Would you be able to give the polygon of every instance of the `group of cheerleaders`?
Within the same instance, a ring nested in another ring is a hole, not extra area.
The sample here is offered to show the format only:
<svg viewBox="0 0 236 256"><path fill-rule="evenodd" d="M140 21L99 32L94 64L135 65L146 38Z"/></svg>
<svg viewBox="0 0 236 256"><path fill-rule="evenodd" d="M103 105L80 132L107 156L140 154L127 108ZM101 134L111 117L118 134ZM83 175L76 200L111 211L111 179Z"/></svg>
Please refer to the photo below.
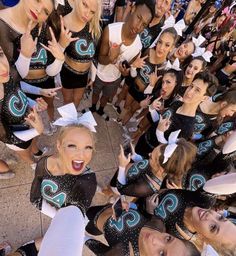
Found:
<svg viewBox="0 0 236 256"><path fill-rule="evenodd" d="M8 147L18 154L20 158L36 169L29 200L38 210L52 218L51 224L44 237L24 244L14 252L10 252L8 243L4 242L0 245L0 255L29 256L59 256L64 255L73 256L82 255L84 243L95 255L186 256L211 255L236 256L236 178L235 171L236 133L235 129L236 95L235 79L236 65L236 48L235 43L236 7L229 1L205 3L200 0L190 0L182 20L178 18L181 1L161 0L138 0L127 4L126 17L123 21L111 23L101 30L102 0L77 0L69 1L45 0L20 0L16 6L0 9L0 106L1 116L0 139ZM116 122L123 127L125 141L129 141L129 153L120 144L119 167L107 188L98 191L96 176L89 166L95 147L94 121L92 113L110 122ZM61 127L58 133L54 153L48 156L36 146L41 134L52 135L57 129L54 114L54 97L62 91L63 101ZM122 209L118 217L113 204L90 206L95 193L108 194L121 200ZM77 110L84 94L89 92L92 86L92 106L78 114ZM2 159L0 165L0 179L10 179L16 175ZM111 102L117 113L117 119L111 119L104 109ZM41 111L47 111L50 126L46 132L41 116ZM202 12L191 32L183 42L184 35L200 11ZM126 125L133 119L139 123L136 128L127 129ZM104 234L107 245L95 238ZM59 81L60 86L55 88L55 81ZM71 118L74 110L75 116Z"/></svg>

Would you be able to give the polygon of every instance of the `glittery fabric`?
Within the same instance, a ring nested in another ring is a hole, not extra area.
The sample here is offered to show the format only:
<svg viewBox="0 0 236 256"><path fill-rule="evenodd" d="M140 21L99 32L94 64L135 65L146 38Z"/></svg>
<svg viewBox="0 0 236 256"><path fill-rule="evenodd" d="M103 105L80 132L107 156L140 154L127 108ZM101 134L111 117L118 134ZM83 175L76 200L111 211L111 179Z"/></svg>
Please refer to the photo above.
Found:
<svg viewBox="0 0 236 256"><path fill-rule="evenodd" d="M154 209L154 214L164 222L166 229L167 233L169 233L179 238L182 238L176 228L176 224L178 224L180 228L188 234L191 235L191 234L185 226L183 220L184 215L186 208L188 208L196 206L207 209L211 207L215 202L214 197L206 193L198 191L200 190L194 191L183 190L177 189L171 190L166 190L159 195L159 202L158 206Z"/></svg>
<svg viewBox="0 0 236 256"><path fill-rule="evenodd" d="M142 47L142 52L143 52L151 46L151 45L155 40L161 31L161 27L163 26L164 22L164 18L162 18L162 20L157 24L151 27L148 27L143 30L140 34L140 38L142 43L143 49Z"/></svg>
<svg viewBox="0 0 236 256"><path fill-rule="evenodd" d="M79 32L75 32L71 31L72 33L72 37L78 37L79 39L75 41L70 43L70 45L66 48L65 52L69 58L73 59L74 61L83 62L90 62L93 58L95 54L95 50L96 46L95 41L92 36L92 35L89 31L89 26L87 23L84 28L80 31Z"/></svg>
<svg viewBox="0 0 236 256"><path fill-rule="evenodd" d="M30 110L30 109L27 98L23 91L21 91L19 83L15 83L11 78L9 82L4 84L4 97L0 102L1 122L2 122L6 132L6 138L4 142L15 145L21 143L23 143L23 141L16 137L11 130L9 126L12 125L21 124L25 123L24 117L25 118L28 114Z"/></svg>
<svg viewBox="0 0 236 256"><path fill-rule="evenodd" d="M117 181L117 187L120 193L128 196L141 197L147 197L159 191L156 187L160 187L162 182L162 181L157 178L153 173L149 164L149 160L141 160L143 161L135 162L127 171L126 179L127 183L123 185ZM156 183L156 186L154 186L151 182ZM151 178L152 182L148 179Z"/></svg>
<svg viewBox="0 0 236 256"><path fill-rule="evenodd" d="M129 244L131 245L135 256L139 256L140 255L139 251L139 247L138 243L140 231L147 221L145 217L136 210L130 208L128 212L124 211L120 217L117 221L111 218L111 217L105 222L104 227L104 235L106 239L109 246L106 245L96 240L92 239L88 240L85 244L97 255L111 255L110 252L114 256L129 256L130 254Z"/></svg>
<svg viewBox="0 0 236 256"><path fill-rule="evenodd" d="M70 174L54 176L47 170L47 158L49 157L44 157L38 162L35 173L35 177L33 183L32 183L30 199L32 203L41 211L42 201L44 199L53 206L58 209L70 205L74 205L80 208L84 215L91 203L96 190L97 183L95 173L91 172L90 168L88 166L83 174L77 175L72 175Z"/></svg>

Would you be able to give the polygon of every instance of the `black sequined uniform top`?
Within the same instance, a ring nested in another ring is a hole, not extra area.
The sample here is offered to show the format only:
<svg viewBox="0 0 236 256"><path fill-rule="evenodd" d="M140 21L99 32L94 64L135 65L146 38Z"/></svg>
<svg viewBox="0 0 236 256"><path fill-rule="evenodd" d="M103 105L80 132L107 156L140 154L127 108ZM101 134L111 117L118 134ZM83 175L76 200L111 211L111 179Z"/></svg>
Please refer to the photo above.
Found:
<svg viewBox="0 0 236 256"><path fill-rule="evenodd" d="M31 203L41 210L42 204L43 199L53 206L58 209L70 205L74 205L80 208L84 215L90 205L95 194L96 190L97 183L95 173L92 172L88 166L82 174L78 175L73 175L69 174L54 176L51 174L47 168L47 157L43 157L37 164L35 175L31 188L30 199Z"/></svg>
<svg viewBox="0 0 236 256"><path fill-rule="evenodd" d="M185 138L186 139L190 139L193 133L195 117L194 117L183 115L176 113L177 109L184 103L181 102L175 102L163 113L162 117L165 118L170 118L171 123L167 131L165 131L164 136L167 141L170 134L170 133L179 129L181 129L181 131L179 137ZM139 154L147 158L148 154L157 146L159 145L159 141L157 140L156 133L156 129L158 125L158 122L153 124L152 125L139 139L137 144L135 148L135 151Z"/></svg>
<svg viewBox="0 0 236 256"><path fill-rule="evenodd" d="M133 250L134 256L140 256L139 247L139 238L140 232L143 227L147 223L148 219L144 217L141 213L136 210L130 208L128 212L124 211L117 221L112 218L113 217L108 218L104 225L103 229L104 235L106 239L109 246L104 244L99 241L92 239L86 241L86 246L88 246L90 250L92 250L95 255L102 256L106 255L121 256L130 256L130 250L129 245L131 245Z"/></svg>
<svg viewBox="0 0 236 256"><path fill-rule="evenodd" d="M146 197L158 192L157 188L161 186L162 182L162 180L161 180L154 175L152 171L148 160L143 160L133 163L132 166L127 170L126 179L126 183L127 184L123 185L118 181L117 182L117 187L120 193L128 196L141 197ZM156 183L155 187L151 182ZM152 182L148 179L151 178Z"/></svg>
<svg viewBox="0 0 236 256"><path fill-rule="evenodd" d="M20 85L18 82L14 82L12 78L7 83L3 84L4 88L4 97L0 102L1 121L5 130L6 134L6 138L2 140L6 143L15 145L25 142L18 138L14 135L12 129L9 127L12 125L17 125L25 123L25 117L29 114L30 108L29 103L27 97L24 92L20 89Z"/></svg>
<svg viewBox="0 0 236 256"><path fill-rule="evenodd" d="M185 225L183 221L186 208L191 208L197 206L201 208L208 209L214 205L215 201L214 197L208 194L203 192L198 191L191 191L179 189L166 190L159 194L159 202L158 206L154 209L154 214L164 222L166 229L167 233L171 234L179 238L183 238L178 231L176 227L176 223L184 231L188 234L191 235L187 228L186 229Z"/></svg>
<svg viewBox="0 0 236 256"><path fill-rule="evenodd" d="M145 28L140 34L140 38L142 43L143 48L142 49L143 52L151 46L151 45L155 40L161 31L161 27L162 27L164 23L164 19L162 17L162 20L157 24L153 26Z"/></svg>
<svg viewBox="0 0 236 256"><path fill-rule="evenodd" d="M89 24L86 24L84 28L80 31L79 32L75 32L71 31L72 33L72 37L78 37L79 39L70 43L68 47L66 48L65 52L69 58L73 59L74 61L81 62L90 62L93 58L95 54L96 47L96 43L92 36L91 32L89 32Z"/></svg>

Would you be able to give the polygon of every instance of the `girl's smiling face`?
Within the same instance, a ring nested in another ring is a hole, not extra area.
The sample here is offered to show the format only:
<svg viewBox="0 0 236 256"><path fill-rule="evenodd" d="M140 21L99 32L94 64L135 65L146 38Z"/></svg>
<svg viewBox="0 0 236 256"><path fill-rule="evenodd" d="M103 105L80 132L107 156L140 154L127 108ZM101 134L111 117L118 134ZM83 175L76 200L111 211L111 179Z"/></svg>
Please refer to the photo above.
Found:
<svg viewBox="0 0 236 256"><path fill-rule="evenodd" d="M62 139L57 141L57 148L59 153L59 157L65 169L64 172L75 175L81 174L85 169L91 160L94 147L94 142L90 132L87 128L81 127L72 127L67 129L63 135Z"/></svg>

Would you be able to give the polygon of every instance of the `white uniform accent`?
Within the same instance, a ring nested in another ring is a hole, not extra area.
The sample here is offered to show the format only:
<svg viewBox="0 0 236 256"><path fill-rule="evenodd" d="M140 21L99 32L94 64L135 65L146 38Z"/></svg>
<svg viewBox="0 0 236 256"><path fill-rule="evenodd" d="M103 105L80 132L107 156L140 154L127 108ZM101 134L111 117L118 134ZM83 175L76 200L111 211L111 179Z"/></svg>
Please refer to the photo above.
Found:
<svg viewBox="0 0 236 256"><path fill-rule="evenodd" d="M137 35L135 39L131 45L127 46L126 47L123 43L120 49L121 53L118 58L117 62L114 64L103 65L99 63L98 64L97 71L97 75L102 81L107 82L112 82L118 79L121 75L121 74L118 67L119 67L119 63L124 62L122 61L127 60L129 62L141 51L142 47L141 41L139 35ZM121 37L123 22L118 22L116 23L110 24L108 25L109 33L109 42L113 43L120 44L122 43L122 38Z"/></svg>

